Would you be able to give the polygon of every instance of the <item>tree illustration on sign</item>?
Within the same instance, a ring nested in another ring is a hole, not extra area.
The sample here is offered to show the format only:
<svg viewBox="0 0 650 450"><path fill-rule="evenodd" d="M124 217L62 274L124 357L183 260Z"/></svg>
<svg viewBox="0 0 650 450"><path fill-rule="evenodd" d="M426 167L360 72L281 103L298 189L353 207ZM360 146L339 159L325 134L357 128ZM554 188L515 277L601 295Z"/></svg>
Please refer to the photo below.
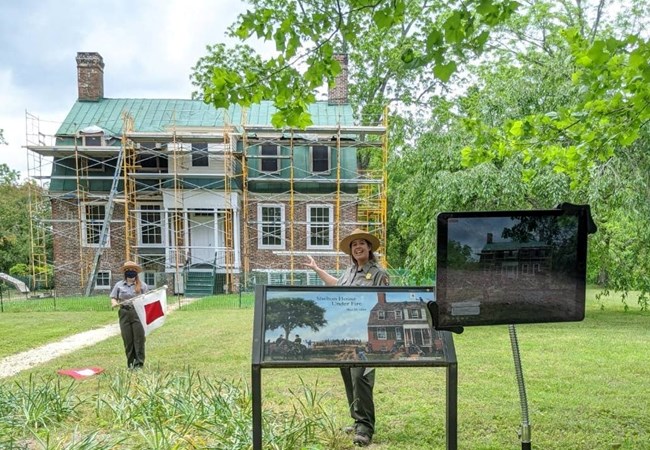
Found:
<svg viewBox="0 0 650 450"><path fill-rule="evenodd" d="M291 331L297 328L307 327L316 332L328 322L325 318L325 309L316 304L313 300L306 300L298 298L277 298L267 302L266 309L266 330L282 329L285 335L285 339L289 339Z"/></svg>

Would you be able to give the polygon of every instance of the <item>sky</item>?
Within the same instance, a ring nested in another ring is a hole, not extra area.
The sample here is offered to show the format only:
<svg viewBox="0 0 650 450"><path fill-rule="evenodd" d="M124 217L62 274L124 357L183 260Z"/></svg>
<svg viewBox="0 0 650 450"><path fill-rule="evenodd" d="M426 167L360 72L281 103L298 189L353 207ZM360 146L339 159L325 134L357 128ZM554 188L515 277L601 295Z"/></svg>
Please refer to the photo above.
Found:
<svg viewBox="0 0 650 450"><path fill-rule="evenodd" d="M25 148L27 133L26 112L38 118L38 131L50 135L54 134L77 98L76 52L98 52L104 60L104 95L108 98L190 98L193 90L190 80L191 69L201 57L207 55L206 46L221 42L235 43L224 35L226 30L246 8L246 3L232 0L0 0L0 126L9 145L0 145L0 163L20 172L23 179L27 176L28 152ZM270 52L270 46L253 45Z"/></svg>

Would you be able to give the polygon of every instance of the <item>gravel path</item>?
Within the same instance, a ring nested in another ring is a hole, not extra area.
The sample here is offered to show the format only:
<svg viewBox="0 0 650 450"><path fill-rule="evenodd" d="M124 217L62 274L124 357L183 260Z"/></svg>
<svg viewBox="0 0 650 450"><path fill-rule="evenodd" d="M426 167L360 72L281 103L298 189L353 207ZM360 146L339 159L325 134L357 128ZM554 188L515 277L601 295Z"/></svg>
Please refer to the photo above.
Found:
<svg viewBox="0 0 650 450"><path fill-rule="evenodd" d="M88 331L69 336L60 341L44 345L40 347L6 357L0 360L0 379L16 375L20 372L34 367L87 346L94 345L108 338L119 334L119 324L115 323L101 328Z"/></svg>
<svg viewBox="0 0 650 450"><path fill-rule="evenodd" d="M69 336L57 342L47 344L40 347L6 357L0 360L0 379L10 377L56 358L73 352L79 349L93 345L114 336L119 335L119 323L109 325ZM178 301L168 305L167 314L178 308ZM181 300L183 305L187 304L194 300L189 298Z"/></svg>

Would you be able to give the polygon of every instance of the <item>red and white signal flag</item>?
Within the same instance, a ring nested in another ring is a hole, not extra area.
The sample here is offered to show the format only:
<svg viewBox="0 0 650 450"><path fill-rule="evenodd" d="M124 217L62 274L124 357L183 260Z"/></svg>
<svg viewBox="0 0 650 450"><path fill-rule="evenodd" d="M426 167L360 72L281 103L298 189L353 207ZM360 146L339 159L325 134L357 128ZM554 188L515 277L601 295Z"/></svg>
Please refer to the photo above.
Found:
<svg viewBox="0 0 650 450"><path fill-rule="evenodd" d="M167 314L167 304L166 295L167 285L134 298L133 303L134 308L143 326L146 336L155 329L163 325Z"/></svg>

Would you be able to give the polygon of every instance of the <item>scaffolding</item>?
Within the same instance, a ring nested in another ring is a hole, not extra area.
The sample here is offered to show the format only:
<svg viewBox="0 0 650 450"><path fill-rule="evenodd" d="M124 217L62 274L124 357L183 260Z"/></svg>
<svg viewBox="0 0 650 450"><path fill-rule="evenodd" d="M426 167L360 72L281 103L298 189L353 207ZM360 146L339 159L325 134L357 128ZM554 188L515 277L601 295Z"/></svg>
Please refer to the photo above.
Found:
<svg viewBox="0 0 650 450"><path fill-rule="evenodd" d="M39 154L30 152L27 159L28 175L30 181L28 194L30 221L30 258L31 290L36 290L50 285L48 265L47 236L47 222L50 216L50 208L45 195L48 186L43 182L47 178L43 175L45 162L45 158ZM26 144L33 146L48 146L47 136L41 132L40 119L36 116L26 112Z"/></svg>
<svg viewBox="0 0 650 450"><path fill-rule="evenodd" d="M297 259L304 260L306 254L313 255L324 259L326 268L336 275L349 263L337 249L337 244L345 234L355 228L361 228L378 236L382 245L378 253L381 263L386 266L385 250L387 206L387 168L388 142L386 138L387 120L379 126L333 126L309 127L301 132L276 130L268 126L243 124L242 145L245 186L242 198L244 211L249 213L261 205L277 203L285 206L283 225L286 232L286 250L274 250L275 259L260 258L261 263L253 263L245 256L245 274L266 273L266 280L253 279L253 283L316 284L320 282L310 271L302 268ZM328 250L310 250L305 243L312 237L310 227L315 227L305 211L310 205L332 205L332 216L328 218L331 234L327 232ZM296 163L296 148L312 148L314 145L327 147L336 165L331 167L334 177L324 177L305 169L304 164ZM347 151L355 154L359 149L381 152L381 168L358 170L355 163L354 170L341 164ZM255 249L264 225L258 213L256 220L244 219L244 249ZM256 164L258 168L269 159L282 167L277 172L288 176L261 174L250 166ZM259 189L249 186L256 183L285 186L286 190L269 188L268 192L260 196ZM318 193L306 193L298 187L307 184L325 186ZM258 150L265 146L282 148L277 155L263 155Z"/></svg>
<svg viewBox="0 0 650 450"><path fill-rule="evenodd" d="M375 126L313 126L303 130L277 130L269 125L247 124L248 111L244 108L238 125L223 111L223 127L177 126L177 110L157 111L168 118L168 127L155 132L138 130L130 111L122 111L122 131L100 130L98 143L78 132L73 142L45 140L38 130L38 119L27 112L30 179L38 186L30 200L32 256L31 265L35 280L44 273L40 268L55 264L61 291L70 291L73 276L78 290L89 295L101 288L108 290L124 259L138 261L149 278L148 284L170 284L177 293L185 290L190 268L212 272L216 292L229 292L250 288L252 283L316 284L318 280L300 264L308 254L323 258L329 271L337 273L348 263L336 246L345 233L360 227L378 236L382 245L378 253L385 266L387 187L387 121ZM282 205L283 216L278 218L285 248L263 251L258 248L265 222L259 215L262 204ZM314 146L327 148L330 166L327 177L309 167ZM382 167L358 170L355 154L359 151L381 152ZM56 262L47 256L46 239L53 238ZM260 165L276 163L281 170L274 173L261 172ZM265 144L278 148L277 155L264 155L260 150ZM43 216L52 207L52 217ZM113 208L123 202L123 209Z"/></svg>

